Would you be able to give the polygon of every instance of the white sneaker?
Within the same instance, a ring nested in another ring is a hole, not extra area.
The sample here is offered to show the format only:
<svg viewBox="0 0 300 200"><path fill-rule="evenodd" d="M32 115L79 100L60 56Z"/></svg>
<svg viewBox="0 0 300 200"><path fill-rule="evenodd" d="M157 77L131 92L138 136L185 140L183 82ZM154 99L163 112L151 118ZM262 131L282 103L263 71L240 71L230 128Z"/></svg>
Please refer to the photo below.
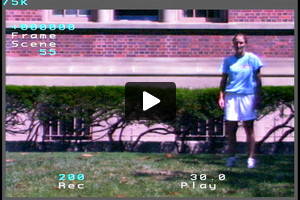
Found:
<svg viewBox="0 0 300 200"><path fill-rule="evenodd" d="M253 168L257 167L257 161L253 158L248 158L247 163L247 167L249 168Z"/></svg>
<svg viewBox="0 0 300 200"><path fill-rule="evenodd" d="M234 167L235 166L236 158L234 157L229 157L226 162L226 165L224 166L230 167Z"/></svg>

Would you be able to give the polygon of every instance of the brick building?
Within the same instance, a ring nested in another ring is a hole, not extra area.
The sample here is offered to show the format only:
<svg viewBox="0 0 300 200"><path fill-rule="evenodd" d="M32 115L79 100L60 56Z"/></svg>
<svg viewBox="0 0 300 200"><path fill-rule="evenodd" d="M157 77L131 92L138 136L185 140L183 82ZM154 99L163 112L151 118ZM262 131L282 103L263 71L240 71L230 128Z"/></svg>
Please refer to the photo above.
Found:
<svg viewBox="0 0 300 200"><path fill-rule="evenodd" d="M220 77L205 76L205 74L220 74L218 67L224 57L232 54L231 42L233 34L240 32L247 34L249 42L247 50L260 56L265 66L262 71L262 75L274 75L270 77L263 77L263 85L294 85L294 10L250 9L244 10L231 9L227 10L6 10L6 85L66 85L70 86L83 85L123 85L129 81L171 81L176 83L177 87L201 88L208 87L218 87ZM269 123L262 122L255 125L260 137L276 123L280 122L273 115L265 120ZM86 78L83 74L120 74L124 74L123 77L100 76ZM51 74L68 74L65 76L21 76L26 73ZM199 77L172 77L167 74L199 74ZM128 75L135 74L163 74L163 76L150 76L132 77ZM163 139L154 134L148 139L162 141ZM245 141L245 134L240 132L239 141ZM49 49L55 49L55 55L49 55ZM46 49L46 55L41 55L40 48ZM270 141L275 141L283 133L281 132ZM59 30L59 24L65 24L64 30ZM41 30L44 26L55 30ZM80 74L84 76L73 77L72 74ZM39 47L41 42L45 43L44 47ZM293 135L287 139L293 142ZM13 42L18 43L17 47L13 47ZM33 39L29 34L37 34ZM283 74L288 76L283 78L278 76ZM6 140L14 140L10 135ZM39 38L44 33L47 37ZM51 47L50 42L56 43ZM172 140L169 136L166 141ZM18 32L13 36L13 32ZM49 37L53 33L53 38Z"/></svg>
<svg viewBox="0 0 300 200"><path fill-rule="evenodd" d="M68 33L58 32L56 38L57 43L56 56L63 57L192 57L196 58L201 57L223 57L231 54L230 42L234 33L241 31L249 35L249 51L253 51L260 56L265 57L275 57L294 58L294 38L293 34L294 24L294 10L154 10L131 12L127 10L6 10L6 27L10 29L13 25L28 24L75 24L75 30ZM35 48L11 48L8 44L6 52L7 56L38 56ZM10 43L12 39L10 35L7 35L7 42Z"/></svg>

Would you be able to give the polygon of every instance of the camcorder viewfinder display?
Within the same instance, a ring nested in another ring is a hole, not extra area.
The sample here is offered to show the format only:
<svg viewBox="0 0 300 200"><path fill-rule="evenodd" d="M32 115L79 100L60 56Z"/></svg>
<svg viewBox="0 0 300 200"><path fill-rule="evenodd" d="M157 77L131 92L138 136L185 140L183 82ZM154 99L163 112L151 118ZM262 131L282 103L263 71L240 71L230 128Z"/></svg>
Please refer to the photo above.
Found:
<svg viewBox="0 0 300 200"><path fill-rule="evenodd" d="M295 117L297 113L297 39L297 1L263 0L259 1L177 0L152 1L120 0L103 1L83 0L40 1L36 0L2 0L2 7L2 77L2 111L2 145L2 199L37 198L53 199L92 198L103 199L140 198L217 199L258 199L263 198L286 199L297 199L298 170L296 127Z"/></svg>

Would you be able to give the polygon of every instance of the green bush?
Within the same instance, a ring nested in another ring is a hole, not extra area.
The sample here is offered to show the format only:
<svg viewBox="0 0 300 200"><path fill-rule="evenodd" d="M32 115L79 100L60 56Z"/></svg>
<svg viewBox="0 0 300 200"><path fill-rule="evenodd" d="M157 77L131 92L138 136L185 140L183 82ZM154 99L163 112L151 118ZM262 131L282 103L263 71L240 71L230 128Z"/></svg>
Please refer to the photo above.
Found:
<svg viewBox="0 0 300 200"><path fill-rule="evenodd" d="M276 110L277 109L281 106L288 107L292 109L293 109L294 101L294 87L292 86L265 86L263 87L262 88L262 102L259 111L260 115L265 115Z"/></svg>
<svg viewBox="0 0 300 200"><path fill-rule="evenodd" d="M179 88L176 92L177 98L176 100L177 104L177 114L188 113L200 119L209 119L217 117L223 114L223 111L219 108L218 104L219 88L194 89L183 89ZM280 105L288 106L292 106L294 103L294 86L263 86L261 96L262 96L262 100L259 111L258 110L259 115L265 115L276 110Z"/></svg>
<svg viewBox="0 0 300 200"><path fill-rule="evenodd" d="M117 122L109 123L110 127L105 130L112 141L112 134L118 129L123 128L130 124L139 123L150 127L154 124L162 122L154 121L143 121L127 122L124 116L124 102L125 88L121 86L72 87L56 87L34 86L6 86L6 131L13 129L14 126L22 123L18 117L17 113L24 114L32 121L38 121L42 126L46 124L50 121L61 121L66 122L78 118L82 119L87 126L98 126L103 122L108 122L111 118L118 119ZM169 132L170 129L164 129L165 133L185 134L189 132L197 129L196 124L201 120L209 120L222 117L223 112L218 105L218 98L219 88L193 89L177 88L176 93L176 120L165 122L173 131ZM259 113L261 117L283 106L288 107L293 109L294 97L294 86L264 86L262 89L262 101ZM24 133L33 130L33 128L19 133ZM76 130L65 130L73 133ZM189 131L182 131L183 129Z"/></svg>
<svg viewBox="0 0 300 200"><path fill-rule="evenodd" d="M57 112L61 115L68 110L73 110L80 109L93 113L103 109L107 112L112 110L119 111L119 114L124 111L124 87L120 86L108 86L86 87L56 87L34 86L6 86L6 94L7 112L10 112L21 107L29 111L35 109L40 110L42 119L46 114L48 119ZM176 95L177 109L176 111L178 116L191 115L200 119L208 119L220 116L223 112L218 106L218 88L196 89L191 89L177 88ZM265 114L275 110L280 105L292 105L294 102L294 86L264 86L262 89L262 100L260 111L261 114ZM78 113L74 112L67 114L76 116Z"/></svg>

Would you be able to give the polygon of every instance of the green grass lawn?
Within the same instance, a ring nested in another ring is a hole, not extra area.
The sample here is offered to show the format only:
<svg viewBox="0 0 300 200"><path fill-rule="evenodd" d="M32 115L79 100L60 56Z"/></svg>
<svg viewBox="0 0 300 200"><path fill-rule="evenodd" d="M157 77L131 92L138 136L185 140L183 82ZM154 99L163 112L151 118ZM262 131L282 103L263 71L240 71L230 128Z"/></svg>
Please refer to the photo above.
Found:
<svg viewBox="0 0 300 200"><path fill-rule="evenodd" d="M241 154L237 162L238 166L234 168L229 168L224 166L226 156L217 154L199 154L195 155L185 154L176 155L156 153L114 153L110 152L76 153L6 153L6 172L5 176L6 192L6 197L173 197L290 197L294 196L294 159L293 155L262 155L258 156L259 162L259 167L254 169L248 169L246 166L246 156ZM63 181L58 181L58 174L84 174L85 180ZM84 189L59 189L59 182L63 182L66 184L83 184ZM206 180L199 180L200 174L206 174ZM225 174L225 180L219 180L219 174ZM193 174L197 174L197 180L193 181ZM83 157L82 154L89 154Z"/></svg>

